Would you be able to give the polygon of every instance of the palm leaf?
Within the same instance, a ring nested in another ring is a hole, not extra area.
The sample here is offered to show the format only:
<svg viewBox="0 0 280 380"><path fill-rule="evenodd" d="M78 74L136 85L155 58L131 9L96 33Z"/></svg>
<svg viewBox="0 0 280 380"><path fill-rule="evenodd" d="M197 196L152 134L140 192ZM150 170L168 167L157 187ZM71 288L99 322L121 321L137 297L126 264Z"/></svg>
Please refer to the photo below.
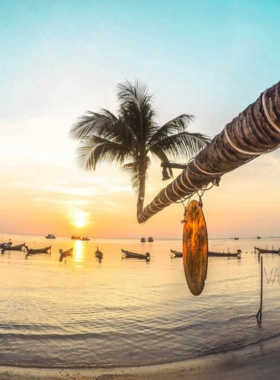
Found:
<svg viewBox="0 0 280 380"><path fill-rule="evenodd" d="M210 140L209 138L199 133L182 132L174 135L169 136L160 140L152 145L149 150L152 152L157 151L157 152L162 151L170 158L175 159L180 157L185 158L190 158L196 155L199 151L203 149Z"/></svg>
<svg viewBox="0 0 280 380"><path fill-rule="evenodd" d="M102 109L100 113L88 112L80 118L78 122L73 126L70 132L70 136L75 139L80 140L93 135L103 137L112 141L128 145L130 145L133 150L137 144L137 141L132 129L130 129L127 125L122 119L118 119L116 116L106 109Z"/></svg>
<svg viewBox="0 0 280 380"><path fill-rule="evenodd" d="M70 131L70 137L79 140L92 135L92 134L101 135L103 131L107 128L111 129L111 127L117 124L118 120L115 115L106 110L104 110L99 113L88 111L80 117L78 122L74 124Z"/></svg>
<svg viewBox="0 0 280 380"><path fill-rule="evenodd" d="M118 84L118 97L120 105L120 114L122 118L126 120L130 127L138 138L139 142L144 142L151 134L155 125L156 110L153 107L152 96L148 94L148 87L137 80L134 86L128 81L123 84Z"/></svg>
<svg viewBox="0 0 280 380"><path fill-rule="evenodd" d="M139 186L139 175L137 162L130 162L132 163L128 163L122 166L122 170L127 173L130 177L132 185L132 188L137 192L138 192Z"/></svg>
<svg viewBox="0 0 280 380"><path fill-rule="evenodd" d="M95 170L97 163L106 161L110 163L114 162L118 164L123 164L126 158L131 157L131 153L130 149L126 145L122 145L118 143L96 136L92 136L81 141L81 145L78 149L78 161L79 165L87 170Z"/></svg>
<svg viewBox="0 0 280 380"><path fill-rule="evenodd" d="M130 176L133 189L138 193L139 191L140 176L139 169L139 163L136 161L132 162L130 162L125 164L122 166L122 170L127 173ZM147 167L148 169L151 163L151 162L149 157L147 157ZM145 173L145 181L147 178L147 170Z"/></svg>
<svg viewBox="0 0 280 380"><path fill-rule="evenodd" d="M183 114L171 120L165 124L161 127L157 129L148 142L148 146L151 146L164 138L179 132L185 131L188 127L190 123L190 122L194 120L194 116L189 114Z"/></svg>

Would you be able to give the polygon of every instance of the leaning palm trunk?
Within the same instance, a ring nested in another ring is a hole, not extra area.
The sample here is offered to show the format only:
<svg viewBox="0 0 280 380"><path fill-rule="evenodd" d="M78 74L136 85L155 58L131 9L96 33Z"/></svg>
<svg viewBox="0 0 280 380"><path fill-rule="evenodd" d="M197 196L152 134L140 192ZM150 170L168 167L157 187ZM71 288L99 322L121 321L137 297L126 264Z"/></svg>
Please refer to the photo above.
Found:
<svg viewBox="0 0 280 380"><path fill-rule="evenodd" d="M139 215L143 210L144 201L145 195L145 188L146 174L142 172L139 176L139 190L138 194L137 211L137 215Z"/></svg>
<svg viewBox="0 0 280 380"><path fill-rule="evenodd" d="M146 174L148 167L148 161L149 163L148 157L143 158L145 159L140 159L138 162L138 167L139 183L138 194L137 211L137 215L139 215L143 210L145 194L146 180Z"/></svg>
<svg viewBox="0 0 280 380"><path fill-rule="evenodd" d="M138 222L142 223L148 220L152 216L170 204L183 198L190 196L207 185L223 175L243 165L262 154L267 153L279 147L280 143L280 82L261 94L256 102L251 105L230 123L226 125L222 132L215 137L210 144L205 147L179 176L156 196L154 200L138 215Z"/></svg>

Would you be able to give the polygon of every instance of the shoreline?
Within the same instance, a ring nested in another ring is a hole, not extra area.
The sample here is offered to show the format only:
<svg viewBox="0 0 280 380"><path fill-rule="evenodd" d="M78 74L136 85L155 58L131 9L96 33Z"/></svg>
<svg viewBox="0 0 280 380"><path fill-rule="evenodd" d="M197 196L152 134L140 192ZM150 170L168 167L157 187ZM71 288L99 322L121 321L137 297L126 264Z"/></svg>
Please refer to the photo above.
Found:
<svg viewBox="0 0 280 380"><path fill-rule="evenodd" d="M270 380L279 379L280 363L279 357L280 351L280 338L278 337L267 341L262 342L236 350L220 353L183 361L148 366L134 367L98 368L85 368L69 369L47 368L14 367L10 366L0 366L0 376L1 380L14 380L19 378L23 380L43 379L47 380L64 379L78 379L85 380L98 379L102 380L125 379L131 379L142 380L146 379L161 380L172 380L184 378L191 380L232 379L237 379L246 378L246 380L251 380L262 379L268 376Z"/></svg>

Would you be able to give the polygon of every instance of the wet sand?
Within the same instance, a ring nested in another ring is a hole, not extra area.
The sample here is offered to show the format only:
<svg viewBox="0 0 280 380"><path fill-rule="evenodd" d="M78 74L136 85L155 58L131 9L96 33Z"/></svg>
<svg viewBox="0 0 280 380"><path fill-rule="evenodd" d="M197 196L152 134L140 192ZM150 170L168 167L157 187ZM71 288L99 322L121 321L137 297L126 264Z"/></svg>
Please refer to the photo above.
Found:
<svg viewBox="0 0 280 380"><path fill-rule="evenodd" d="M79 379L83 380L96 379L102 380L123 379L129 379L142 380L146 379L157 380L172 380L179 379L200 380L235 379L258 380L269 378L270 380L279 379L280 365L280 338L277 338L264 342L238 350L191 360L175 363L152 366L124 368L102 369L47 369L11 367L0 367L0 380L11 380L20 379L25 380L42 379L46 380L63 379Z"/></svg>

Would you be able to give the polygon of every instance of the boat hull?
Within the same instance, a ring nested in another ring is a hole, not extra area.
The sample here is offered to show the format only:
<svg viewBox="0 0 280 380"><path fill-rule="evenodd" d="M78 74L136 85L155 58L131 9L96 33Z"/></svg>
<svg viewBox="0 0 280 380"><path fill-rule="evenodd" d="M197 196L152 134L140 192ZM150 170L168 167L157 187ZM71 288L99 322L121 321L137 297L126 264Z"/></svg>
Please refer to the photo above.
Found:
<svg viewBox="0 0 280 380"><path fill-rule="evenodd" d="M208 256L211 257L240 257L240 253L223 253L208 251Z"/></svg>
<svg viewBox="0 0 280 380"><path fill-rule="evenodd" d="M61 261L65 258L68 257L72 257L73 248L70 249L66 251L62 252L62 250L60 250L60 257L59 261Z"/></svg>
<svg viewBox="0 0 280 380"><path fill-rule="evenodd" d="M72 236L71 239L74 240L86 241L90 241L90 239L88 238L77 236Z"/></svg>
<svg viewBox="0 0 280 380"><path fill-rule="evenodd" d="M27 247L27 255L44 254L50 254L51 246L50 246L48 247L47 247L39 249L28 249Z"/></svg>
<svg viewBox="0 0 280 380"><path fill-rule="evenodd" d="M17 246L9 246L5 248L2 248L1 252L2 254L6 252L4 251L23 251L21 250L25 247L25 243Z"/></svg>
<svg viewBox="0 0 280 380"><path fill-rule="evenodd" d="M280 254L280 249L278 250L269 250L263 249L256 247L253 248L258 251L260 253L267 253L276 254Z"/></svg>
<svg viewBox="0 0 280 380"><path fill-rule="evenodd" d="M223 253L208 251L208 256L213 257L240 257L240 253ZM170 250L173 255L175 255L172 257L182 257L183 255L182 253L174 250Z"/></svg>
<svg viewBox="0 0 280 380"><path fill-rule="evenodd" d="M7 249L12 246L12 243L4 243L0 244L0 249Z"/></svg>
<svg viewBox="0 0 280 380"><path fill-rule="evenodd" d="M122 248L122 253L124 253L126 258L131 258L138 259L142 260L141 259L148 261L150 260L150 255L149 253L143 254L134 253L129 251L123 250Z"/></svg>
<svg viewBox="0 0 280 380"><path fill-rule="evenodd" d="M178 251L172 250L173 249L170 250L173 255L173 258L176 258L183 257L183 253Z"/></svg>

